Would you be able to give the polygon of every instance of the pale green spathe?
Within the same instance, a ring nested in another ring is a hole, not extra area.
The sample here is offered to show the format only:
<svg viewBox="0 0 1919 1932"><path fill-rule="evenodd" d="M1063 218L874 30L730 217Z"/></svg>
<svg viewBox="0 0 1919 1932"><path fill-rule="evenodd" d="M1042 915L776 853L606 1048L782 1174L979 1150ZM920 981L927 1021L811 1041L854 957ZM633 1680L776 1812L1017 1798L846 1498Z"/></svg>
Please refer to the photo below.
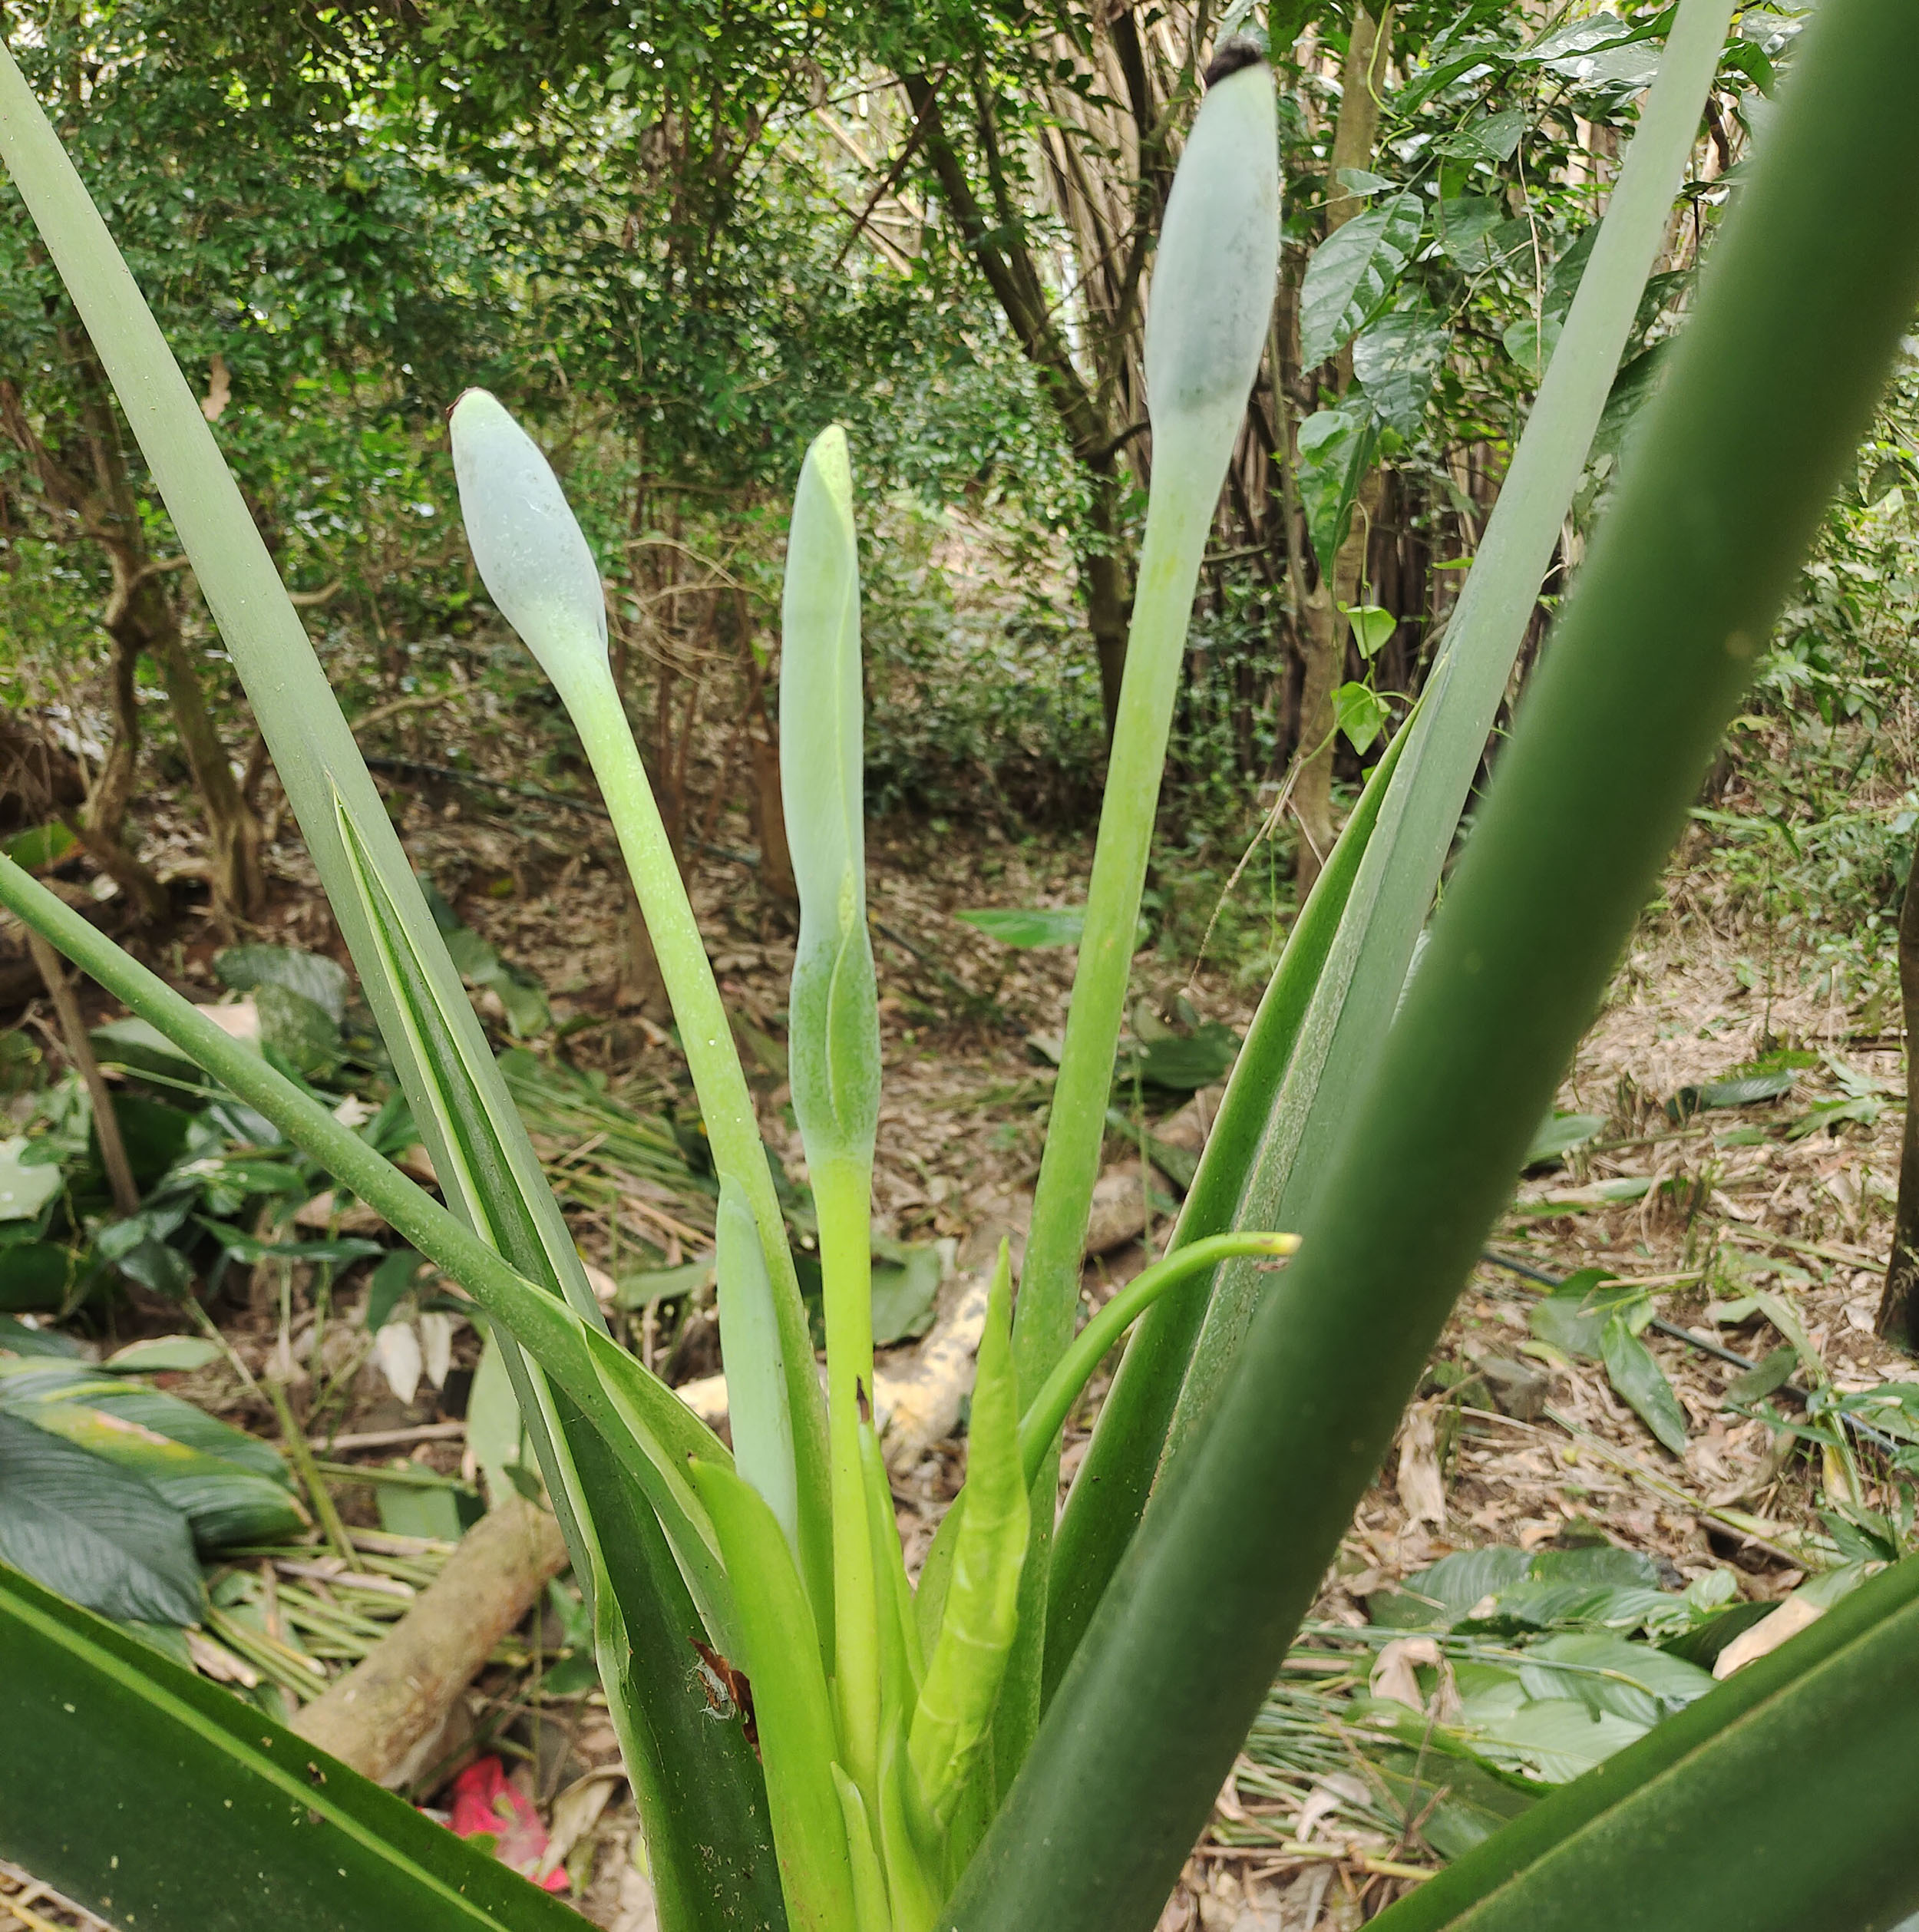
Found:
<svg viewBox="0 0 1919 1932"><path fill-rule="evenodd" d="M557 687L563 689L582 670L604 666L607 656L607 630L603 593L596 561L548 461L533 440L490 391L471 388L461 396L450 414L451 441L463 517L474 563L494 603Z"/></svg>

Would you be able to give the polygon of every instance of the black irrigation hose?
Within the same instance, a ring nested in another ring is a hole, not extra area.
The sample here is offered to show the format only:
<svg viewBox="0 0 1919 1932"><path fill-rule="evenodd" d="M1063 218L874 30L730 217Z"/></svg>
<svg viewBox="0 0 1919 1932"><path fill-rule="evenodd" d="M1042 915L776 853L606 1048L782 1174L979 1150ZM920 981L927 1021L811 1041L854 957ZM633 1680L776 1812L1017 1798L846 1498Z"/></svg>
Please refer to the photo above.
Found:
<svg viewBox="0 0 1919 1932"><path fill-rule="evenodd" d="M1750 1373L1760 1365L1718 1342L1656 1316L1647 1325L1656 1332ZM1555 1290L1564 1286L1566 1277L1557 1277L1528 1263L1488 1249L1482 1251L1483 1261ZM1848 1416L1841 1419L1858 1435L1891 1451L1905 1446L1857 1418ZM1790 1380L1779 1385L1779 1392L1792 1397L1803 1405L1810 1405L1811 1394Z"/></svg>

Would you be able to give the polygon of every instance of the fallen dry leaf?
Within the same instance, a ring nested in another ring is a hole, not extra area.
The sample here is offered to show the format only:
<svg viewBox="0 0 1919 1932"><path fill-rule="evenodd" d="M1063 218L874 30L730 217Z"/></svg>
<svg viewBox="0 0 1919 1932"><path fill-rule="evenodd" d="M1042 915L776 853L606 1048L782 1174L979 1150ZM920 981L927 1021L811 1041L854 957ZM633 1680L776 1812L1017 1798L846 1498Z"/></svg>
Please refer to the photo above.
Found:
<svg viewBox="0 0 1919 1932"><path fill-rule="evenodd" d="M1445 1524L1445 1491L1438 1459L1433 1407L1430 1403L1420 1403L1409 1412L1401 1433L1396 1482L1399 1498L1406 1511L1409 1527L1424 1521L1442 1530Z"/></svg>
<svg viewBox="0 0 1919 1932"><path fill-rule="evenodd" d="M1442 1659L1436 1641L1429 1637L1394 1639L1382 1648L1369 1673L1369 1689L1375 1697L1396 1701L1423 1715L1426 1704L1416 1676L1417 1667L1440 1668Z"/></svg>
<svg viewBox="0 0 1919 1932"><path fill-rule="evenodd" d="M464 1319L438 1309L419 1315L417 1324L425 1376L435 1389L444 1389L451 1365L452 1345L456 1327Z"/></svg>
<svg viewBox="0 0 1919 1932"><path fill-rule="evenodd" d="M559 1793L551 1807L549 1825L549 1844L534 1876L541 1880L560 1868L576 1845L597 1821L616 1789L624 1780L619 1771L594 1772L581 1777Z"/></svg>
<svg viewBox="0 0 1919 1932"><path fill-rule="evenodd" d="M395 1396L405 1405L413 1402L424 1366L420 1339L410 1323L389 1320L381 1327L375 1338L375 1357Z"/></svg>
<svg viewBox="0 0 1919 1932"><path fill-rule="evenodd" d="M1806 1601L1802 1595L1797 1594L1785 1600L1767 1616L1739 1635L1720 1653L1713 1666L1714 1678L1723 1681L1749 1663L1772 1651L1822 1616L1825 1607Z"/></svg>

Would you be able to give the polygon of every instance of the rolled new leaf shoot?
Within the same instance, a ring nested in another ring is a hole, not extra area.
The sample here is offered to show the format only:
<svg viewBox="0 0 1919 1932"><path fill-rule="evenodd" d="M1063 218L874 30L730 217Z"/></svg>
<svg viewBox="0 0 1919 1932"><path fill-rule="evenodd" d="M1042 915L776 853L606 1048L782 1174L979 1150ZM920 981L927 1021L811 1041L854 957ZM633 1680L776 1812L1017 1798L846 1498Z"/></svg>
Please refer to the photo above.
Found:
<svg viewBox="0 0 1919 1932"><path fill-rule="evenodd" d="M880 1049L870 949L867 932L864 869L863 744L858 570L847 438L837 425L824 431L808 451L794 502L783 600L780 712L782 800L801 907L801 930L792 985L791 1063L793 1104L811 1165L831 1159L870 1163L879 1101Z"/></svg>
<svg viewBox="0 0 1919 1932"><path fill-rule="evenodd" d="M909 1756L926 1813L942 1828L950 1825L990 1726L1016 1628L1019 1578L1029 1538L1031 1515L1019 1452L1018 1390L1010 1345L1010 1270L1007 1250L1002 1243L979 1353L970 1422L965 1514L957 1535L938 1640L930 1660L909 1739Z"/></svg>
<svg viewBox="0 0 1919 1932"><path fill-rule="evenodd" d="M1125 1286L1091 1318L1023 1414L1019 1433L1023 1478L1030 1493L1076 1399L1105 1356L1128 1327L1168 1293L1233 1258L1264 1257L1268 1265L1297 1250L1297 1237L1287 1234L1234 1233L1204 1237L1175 1250ZM923 1565L914 1607L915 1623L923 1641L938 1631L959 1533L965 1516L964 1490L943 1519Z"/></svg>
<svg viewBox="0 0 1919 1932"><path fill-rule="evenodd" d="M794 1932L843 1932L865 1923L856 1915L854 1868L837 1782L835 1726L810 1605L781 1527L759 1494L732 1469L695 1460L691 1476L718 1533L739 1604L739 1654L730 1660L745 1670L751 1684L781 1882Z"/></svg>
<svg viewBox="0 0 1919 1932"><path fill-rule="evenodd" d="M736 1179L723 1177L716 1222L718 1314L735 1468L768 1505L798 1559L798 1507L793 1438L773 1293L756 1224Z"/></svg>
<svg viewBox="0 0 1919 1932"><path fill-rule="evenodd" d="M451 441L462 513L474 563L493 601L570 705L573 692L606 672L608 647L604 595L596 561L547 459L530 435L489 391L471 388L458 398L450 414Z"/></svg>
<svg viewBox="0 0 1919 1932"><path fill-rule="evenodd" d="M785 576L780 697L782 801L801 907L801 925L790 997L789 1056L792 1097L817 1209L828 1369L828 1421L832 1512L835 1678L846 1769L870 1800L877 1788L880 1729L879 1605L859 1441L860 1410L872 1385L870 1187L881 1071L876 994L864 903L859 580L847 439L837 426L822 433L808 452L795 494Z"/></svg>

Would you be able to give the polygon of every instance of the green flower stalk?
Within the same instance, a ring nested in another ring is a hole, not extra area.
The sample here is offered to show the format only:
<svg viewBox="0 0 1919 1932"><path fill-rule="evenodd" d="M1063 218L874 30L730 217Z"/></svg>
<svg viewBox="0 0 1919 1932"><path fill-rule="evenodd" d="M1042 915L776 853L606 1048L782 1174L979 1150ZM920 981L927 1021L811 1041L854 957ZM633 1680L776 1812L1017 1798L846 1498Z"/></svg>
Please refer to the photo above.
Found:
<svg viewBox="0 0 1919 1932"><path fill-rule="evenodd" d="M572 718L600 787L633 881L679 1028L717 1170L758 1227L787 1418L769 1423L769 1442L790 1442L794 1478L789 1527L781 1478L765 1499L797 1540L798 1558L823 1643L830 1641L834 1613L824 1418L803 1303L751 1096L698 926L620 701L609 661L604 593L593 554L543 452L495 397L478 388L466 391L450 413L451 438L461 507L476 566L494 600L554 685ZM747 1294L758 1293L750 1270L729 1271Z"/></svg>
<svg viewBox="0 0 1919 1932"><path fill-rule="evenodd" d="M1153 477L1123 680L1080 951L1015 1315L1014 1354L1022 1387L1045 1385L1072 1339L1087 1216L1102 1154L1108 1101L1167 743L1197 575L1220 490L1267 339L1276 282L1280 231L1278 146L1272 72L1246 41L1224 43L1173 183L1154 269L1145 337L1146 388L1153 434ZM1020 1630L996 1740L996 1768L1003 1777L1023 1758L1037 1719L1050 1565L1055 1461L1048 1457L1035 1491L1032 1549L1022 1587Z"/></svg>
<svg viewBox="0 0 1919 1932"><path fill-rule="evenodd" d="M1016 1311L1016 1353L1022 1379L1036 1388L1072 1337L1085 1219L1104 1139L1106 1101L1126 991L1165 745L1200 563L1218 494L1266 340L1275 286L1279 236L1279 181L1273 78L1264 63L1253 60L1215 82L1201 107L1174 178L1154 267L1145 337L1145 378L1154 441L1154 473L1119 712L1059 1075Z"/></svg>
<svg viewBox="0 0 1919 1932"><path fill-rule="evenodd" d="M881 1070L877 1001L864 888L863 763L858 571L847 438L837 425L821 434L808 452L794 498L784 590L780 711L782 794L801 918L790 1001L789 1058L793 1105L803 1138L818 1217L827 1338L836 1637L835 1679L846 1770L870 1802L877 1790L880 1742L879 1604L859 1440L860 1416L872 1384L870 1195Z"/></svg>

